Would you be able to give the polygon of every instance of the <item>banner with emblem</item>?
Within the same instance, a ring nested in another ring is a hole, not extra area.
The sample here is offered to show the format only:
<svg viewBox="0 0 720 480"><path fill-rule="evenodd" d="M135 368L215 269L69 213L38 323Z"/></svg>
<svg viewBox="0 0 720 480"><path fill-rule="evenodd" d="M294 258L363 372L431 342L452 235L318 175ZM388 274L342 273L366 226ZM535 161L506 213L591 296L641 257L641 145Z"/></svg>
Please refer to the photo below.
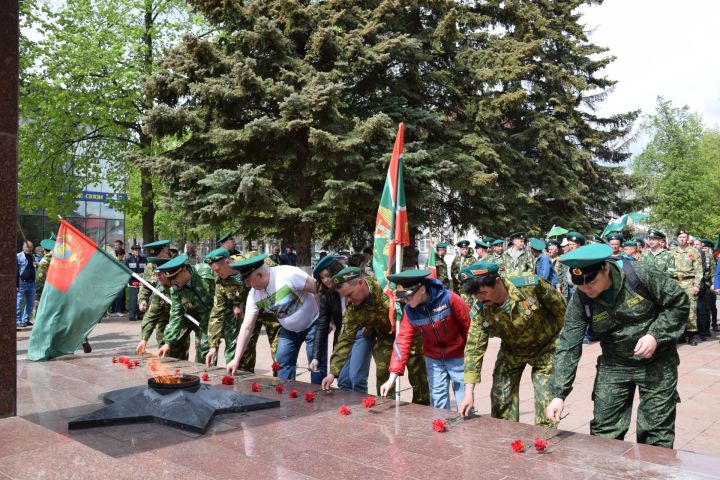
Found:
<svg viewBox="0 0 720 480"><path fill-rule="evenodd" d="M35 361L46 360L75 352L105 314L109 306L126 284L132 273L126 266L102 250L91 240L62 218L47 275L46 282L38 308L28 347L28 359Z"/></svg>
<svg viewBox="0 0 720 480"><path fill-rule="evenodd" d="M435 246L432 242L428 242L429 247L428 258L426 265L426 267L431 273L428 278L437 278L437 263L435 250Z"/></svg>

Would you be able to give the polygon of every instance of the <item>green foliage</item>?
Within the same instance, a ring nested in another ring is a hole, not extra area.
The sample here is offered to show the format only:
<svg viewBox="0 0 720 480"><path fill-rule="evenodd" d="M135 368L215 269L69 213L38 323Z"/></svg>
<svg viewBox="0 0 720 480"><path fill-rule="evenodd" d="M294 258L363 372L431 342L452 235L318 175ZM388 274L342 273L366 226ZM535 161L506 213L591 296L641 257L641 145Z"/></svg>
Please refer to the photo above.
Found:
<svg viewBox="0 0 720 480"><path fill-rule="evenodd" d="M673 107L671 101L658 97L655 114L646 117L643 123L643 131L652 138L645 149L634 161L633 168L642 186L639 190L643 194L642 201L651 207L651 221L673 232L680 228L686 229L693 235L715 239L720 223L720 214L710 206L715 204L720 193L720 165L717 160L720 155L720 132L705 129L702 119L697 113L691 112L688 106Z"/></svg>

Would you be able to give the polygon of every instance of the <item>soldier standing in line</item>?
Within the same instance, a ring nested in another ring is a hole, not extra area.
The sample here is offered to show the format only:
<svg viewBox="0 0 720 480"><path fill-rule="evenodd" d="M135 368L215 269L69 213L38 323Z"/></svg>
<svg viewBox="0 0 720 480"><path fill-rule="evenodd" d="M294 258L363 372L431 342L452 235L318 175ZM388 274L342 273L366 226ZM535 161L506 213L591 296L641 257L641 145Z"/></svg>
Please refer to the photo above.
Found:
<svg viewBox="0 0 720 480"><path fill-rule="evenodd" d="M698 342L693 338L698 331L697 318L697 305L699 292L702 279L702 274L701 253L688 244L689 235L686 231L680 230L677 235L678 244L677 248L671 251L675 261L675 265L674 277L680 284L687 294L690 300L690 309L687 320L687 327L685 336L678 342L696 346Z"/></svg>
<svg viewBox="0 0 720 480"><path fill-rule="evenodd" d="M555 277L555 273L551 265L550 259L544 251L547 245L543 240L536 238L530 238L529 243L531 255L534 257L534 263L535 263L533 272L554 286L557 282Z"/></svg>
<svg viewBox="0 0 720 480"><path fill-rule="evenodd" d="M43 257L38 263L36 274L35 301L35 308L37 308L43 291L48 269L52 259L52 253L55 245L55 241L51 239L45 239L40 241L40 245L44 251Z"/></svg>
<svg viewBox="0 0 720 480"><path fill-rule="evenodd" d="M237 249L237 244L233 236L233 231L223 234L218 240L216 245L220 248L225 248L230 254L232 256L240 254L240 253Z"/></svg>
<svg viewBox="0 0 720 480"><path fill-rule="evenodd" d="M593 394L594 408L590 429L592 435L622 440L629 428L634 394L637 386L639 390L640 401L637 418L637 442L672 448L676 413L678 367L677 340L682 334L688 310L687 296L677 282L642 262L631 262L621 266L610 260L612 249L604 245L589 245L562 256L559 260L568 266L578 291L570 301L553 360L552 391L554 397L547 410L548 417L555 422L560 422L565 400L571 392L582 350L582 338L588 322L592 321L595 335L599 336L602 354L598 359L597 372Z"/></svg>
<svg viewBox="0 0 720 480"><path fill-rule="evenodd" d="M565 299L567 294L567 270L565 266L561 264L558 260L561 251L561 247L558 241L553 239L548 241L548 248L547 246L548 256L554 273L553 277L555 281L553 286Z"/></svg>
<svg viewBox="0 0 720 480"><path fill-rule="evenodd" d="M343 320L343 326L338 342L331 355L329 373L322 381L323 389L329 390L334 380L340 373L348 359L356 339L356 333L361 327L373 338L372 355L376 365L377 393L379 395L381 386L389 377L389 367L394 341L394 324L390 322L388 297L384 293L374 277L363 277L360 269L348 266L332 277L339 294L348 301ZM429 405L429 388L422 355L422 341L419 335L415 335L407 366L409 381L413 388L413 403Z"/></svg>
<svg viewBox="0 0 720 480"><path fill-rule="evenodd" d="M628 261L637 261L637 242L634 240L630 240L623 243L623 252L621 258Z"/></svg>
<svg viewBox="0 0 720 480"><path fill-rule="evenodd" d="M503 240L499 239L495 239L491 242L492 252L486 259L487 261L499 264L497 265L502 265L503 259L503 248L504 244Z"/></svg>
<svg viewBox="0 0 720 480"><path fill-rule="evenodd" d="M484 261L488 256L488 250L491 245L485 242L487 241L475 239L475 253L477 257L477 261Z"/></svg>
<svg viewBox="0 0 720 480"><path fill-rule="evenodd" d="M491 417L519 422L519 388L521 377L526 365L530 365L535 395L535 425L554 426L553 422L546 417L546 409L552 397L549 387L549 383L556 340L564 321L566 302L550 284L536 275L528 274L505 277L499 277L499 265L491 262L480 262L461 270L460 275L464 291L477 299L470 312L471 323L466 345L464 374L465 392L459 408L461 414L467 416L472 412L474 405L474 385L480 383L482 364L490 336L496 336L502 340L495 365L491 393Z"/></svg>
<svg viewBox="0 0 720 480"><path fill-rule="evenodd" d="M644 262L671 277L673 276L674 268L674 258L672 254L663 247L665 239L665 234L657 230L650 229L648 233L648 240L649 248L645 251L641 257L641 262Z"/></svg>
<svg viewBox="0 0 720 480"><path fill-rule="evenodd" d="M515 233L508 238L512 241L512 246L506 250L503 256L501 272L504 275L534 273L534 258L525 248L525 235L522 233Z"/></svg>
<svg viewBox="0 0 720 480"><path fill-rule="evenodd" d="M701 341L704 341L711 337L710 329L711 319L711 303L716 301L714 292L712 290L713 283L716 266L712 250L712 243L706 239L700 239L700 245L701 261L703 269L703 273L700 290L698 297L698 328ZM715 325L717 320L715 316Z"/></svg>
<svg viewBox="0 0 720 480"><path fill-rule="evenodd" d="M144 313L141 325L141 340L136 347L136 351L139 355L145 352L147 343L155 330L158 347L162 347L164 343L164 331L169 320L170 305L156 295L142 283L138 293L138 310ZM160 240L143 245L148 262L143 273L143 277L146 281L159 290L166 296L170 296L170 284L165 279L163 274L154 271L170 259L169 240ZM167 354L174 358L187 359L189 349L189 338L184 342L178 343L172 351Z"/></svg>
<svg viewBox="0 0 720 480"><path fill-rule="evenodd" d="M460 294L462 290L459 282L457 276L460 270L466 266L475 262L475 257L469 248L470 242L467 240L463 239L456 243L460 253L454 257L451 267L451 274L453 290L456 293Z"/></svg>
<svg viewBox="0 0 720 480"><path fill-rule="evenodd" d="M444 259L447 252L447 248L448 244L445 242L440 242L435 245L436 259L436 271L437 277L443 284L446 289L452 289L452 283L448 274L448 268L447 264Z"/></svg>
<svg viewBox="0 0 720 480"><path fill-rule="evenodd" d="M611 247L612 251L611 258L618 259L622 259L622 247L623 237L622 233L618 232L613 232L605 237L607 244Z"/></svg>
<svg viewBox="0 0 720 480"><path fill-rule="evenodd" d="M709 259L709 267L710 273L708 283L708 287L706 291L706 303L710 318L710 323L713 331L718 332L717 317L717 305L716 307L717 297L714 287L714 281L716 274L718 262L716 262L714 255L713 243L709 240L703 238L703 251L705 252L705 256Z"/></svg>
<svg viewBox="0 0 720 480"><path fill-rule="evenodd" d="M636 242L636 251L634 257L638 262L640 260L645 249L645 239L638 237L631 239Z"/></svg>

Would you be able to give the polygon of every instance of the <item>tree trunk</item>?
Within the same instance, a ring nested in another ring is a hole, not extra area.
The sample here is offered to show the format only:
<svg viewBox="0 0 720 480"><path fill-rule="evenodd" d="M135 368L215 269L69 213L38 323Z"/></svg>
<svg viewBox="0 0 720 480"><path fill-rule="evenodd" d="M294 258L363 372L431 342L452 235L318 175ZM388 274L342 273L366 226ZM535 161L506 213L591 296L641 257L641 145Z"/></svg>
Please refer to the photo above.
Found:
<svg viewBox="0 0 720 480"><path fill-rule="evenodd" d="M297 266L311 266L311 247L312 227L310 223L299 221L295 230L295 247L297 254ZM309 160L309 147L308 138L309 132L304 128L298 135L297 162L297 172L303 172ZM310 190L307 184L298 177L296 184L296 193L298 201L298 207L304 210L310 206Z"/></svg>
<svg viewBox="0 0 720 480"><path fill-rule="evenodd" d="M154 200L152 182L149 172L141 168L141 193L142 215L142 226L143 242L147 243L155 240L155 229L154 220L156 211ZM152 73L153 57L153 41L152 37L153 19L153 0L145 0L144 24L143 41L145 48L145 53L143 61L144 65L144 70L146 77ZM140 140L141 148L146 151L151 147L152 139L148 136L141 133ZM142 109L146 110L148 106L145 101Z"/></svg>

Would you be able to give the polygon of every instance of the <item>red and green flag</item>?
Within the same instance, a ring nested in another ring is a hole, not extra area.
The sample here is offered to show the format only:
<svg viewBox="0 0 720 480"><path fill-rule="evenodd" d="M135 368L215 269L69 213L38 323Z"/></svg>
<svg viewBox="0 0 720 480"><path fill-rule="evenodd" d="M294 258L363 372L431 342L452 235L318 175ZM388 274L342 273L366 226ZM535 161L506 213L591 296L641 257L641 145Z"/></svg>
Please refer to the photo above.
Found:
<svg viewBox="0 0 720 480"><path fill-rule="evenodd" d="M104 315L111 303L127 283L132 273L127 267L102 250L91 240L62 218L56 241L29 343L28 358L34 361L46 360L75 352Z"/></svg>
<svg viewBox="0 0 720 480"><path fill-rule="evenodd" d="M426 267L431 273L428 278L437 278L436 260L435 245L431 242L429 242L429 250L427 259Z"/></svg>

